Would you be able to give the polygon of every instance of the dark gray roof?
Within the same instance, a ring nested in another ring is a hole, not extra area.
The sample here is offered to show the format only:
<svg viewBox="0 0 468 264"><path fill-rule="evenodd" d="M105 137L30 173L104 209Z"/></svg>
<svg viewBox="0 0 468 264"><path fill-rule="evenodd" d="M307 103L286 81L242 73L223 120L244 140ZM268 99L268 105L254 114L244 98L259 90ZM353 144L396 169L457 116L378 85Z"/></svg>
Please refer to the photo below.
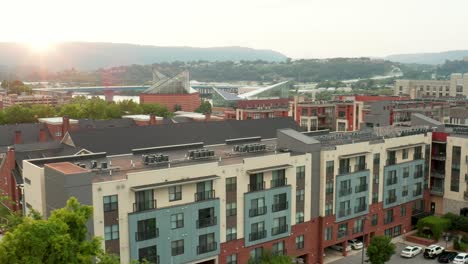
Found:
<svg viewBox="0 0 468 264"><path fill-rule="evenodd" d="M14 145L16 162L19 167L22 168L22 160L50 157L54 157L68 155L72 155L76 153L81 149L76 148L63 144L59 142L53 141L54 142L36 143L28 144Z"/></svg>
<svg viewBox="0 0 468 264"><path fill-rule="evenodd" d="M14 144L15 136L15 131L21 131L22 143L26 144L31 143L37 142L39 138L39 133L41 128L47 129L46 125L41 123L29 123L25 124L18 124L4 125L0 125L0 147L10 146ZM48 130L46 130L47 140L52 140L49 134Z"/></svg>
<svg viewBox="0 0 468 264"><path fill-rule="evenodd" d="M78 126L80 130L83 129L101 129L106 128L123 127L127 127L136 126L135 122L133 119L127 118L121 118L119 119L102 120L84 119L79 119Z"/></svg>
<svg viewBox="0 0 468 264"><path fill-rule="evenodd" d="M229 101L235 101L242 100L242 98L241 98L236 95L222 90L217 88L213 87L213 90L226 100Z"/></svg>
<svg viewBox="0 0 468 264"><path fill-rule="evenodd" d="M110 155L123 154L131 153L131 149L140 148L164 146L190 143L197 142L203 142L207 145L218 144L224 143L226 139L243 138L256 136L260 136L264 139L271 138L276 138L277 129L291 128L299 131L302 130L292 118L274 118L270 119L244 120L242 121L233 120L208 122L192 122L140 127L101 129L85 131L73 131L69 133L74 144L78 148L84 148L93 152L106 152Z"/></svg>

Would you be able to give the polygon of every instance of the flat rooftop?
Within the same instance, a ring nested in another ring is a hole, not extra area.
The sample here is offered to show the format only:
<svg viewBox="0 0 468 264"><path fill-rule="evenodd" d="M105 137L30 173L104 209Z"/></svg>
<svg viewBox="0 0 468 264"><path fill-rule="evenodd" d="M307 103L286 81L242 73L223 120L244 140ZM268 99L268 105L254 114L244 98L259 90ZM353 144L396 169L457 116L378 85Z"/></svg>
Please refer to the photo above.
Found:
<svg viewBox="0 0 468 264"><path fill-rule="evenodd" d="M91 170L86 169L69 162L59 162L57 163L53 163L45 164L45 166L60 172L64 174L77 174L89 172Z"/></svg>

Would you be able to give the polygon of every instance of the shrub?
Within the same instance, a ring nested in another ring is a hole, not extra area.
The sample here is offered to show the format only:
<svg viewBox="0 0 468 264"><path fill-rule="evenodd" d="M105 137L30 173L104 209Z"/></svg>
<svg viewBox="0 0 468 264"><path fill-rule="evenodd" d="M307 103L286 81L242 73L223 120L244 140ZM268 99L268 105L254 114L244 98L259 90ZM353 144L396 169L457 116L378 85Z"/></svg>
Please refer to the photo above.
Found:
<svg viewBox="0 0 468 264"><path fill-rule="evenodd" d="M453 246L455 250L460 250L460 246L459 239L458 237L455 237L454 241Z"/></svg>
<svg viewBox="0 0 468 264"><path fill-rule="evenodd" d="M457 215L452 213L448 213L444 215L443 218L448 219L451 221L450 230L459 230L464 232L468 232L468 217Z"/></svg>
<svg viewBox="0 0 468 264"><path fill-rule="evenodd" d="M451 221L448 219L435 216L429 216L419 220L417 224L418 231L418 235L422 234L425 228L428 228L432 232L433 238L438 241L443 232L449 229Z"/></svg>

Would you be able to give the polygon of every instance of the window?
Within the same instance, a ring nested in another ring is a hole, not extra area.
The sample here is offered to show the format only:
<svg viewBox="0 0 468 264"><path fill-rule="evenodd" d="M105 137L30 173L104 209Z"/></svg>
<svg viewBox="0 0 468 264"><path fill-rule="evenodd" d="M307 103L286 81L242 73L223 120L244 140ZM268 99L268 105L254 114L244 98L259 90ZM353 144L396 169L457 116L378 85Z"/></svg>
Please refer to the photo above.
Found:
<svg viewBox="0 0 468 264"><path fill-rule="evenodd" d="M288 209L287 194L285 193L280 194L274 195L274 202L272 206L272 211L275 212L276 212Z"/></svg>
<svg viewBox="0 0 468 264"><path fill-rule="evenodd" d="M339 195L341 197L346 196L352 193L351 182L351 180L344 180L340 182Z"/></svg>
<svg viewBox="0 0 468 264"><path fill-rule="evenodd" d="M401 233L401 225L397 225L399 226L395 226L393 230L393 236L395 237L400 235Z"/></svg>
<svg viewBox="0 0 468 264"><path fill-rule="evenodd" d="M24 181L26 184L31 185L31 180L28 178L24 177Z"/></svg>
<svg viewBox="0 0 468 264"><path fill-rule="evenodd" d="M118 224L114 224L116 225L105 226L105 239L106 241L111 240L115 240L119 239L119 226Z"/></svg>
<svg viewBox="0 0 468 264"><path fill-rule="evenodd" d="M152 209L156 207L156 203L155 203L153 190L146 190L144 191L139 191L135 192L135 198L134 211L142 211Z"/></svg>
<svg viewBox="0 0 468 264"><path fill-rule="evenodd" d="M228 256L227 257L226 261L227 263L228 264L237 264L237 254L233 254Z"/></svg>
<svg viewBox="0 0 468 264"><path fill-rule="evenodd" d="M273 222L272 235L276 235L284 233L288 231L288 227L286 223L286 216L281 217L275 218L274 217Z"/></svg>
<svg viewBox="0 0 468 264"><path fill-rule="evenodd" d="M374 192L372 194L372 203L378 203L378 193Z"/></svg>
<svg viewBox="0 0 468 264"><path fill-rule="evenodd" d="M226 178L226 192L235 192L237 188L237 178L235 177L229 177L231 178Z"/></svg>
<svg viewBox="0 0 468 264"><path fill-rule="evenodd" d="M409 171L409 167L404 167L403 170L403 178L405 178L409 177L410 172Z"/></svg>
<svg viewBox="0 0 468 264"><path fill-rule="evenodd" d="M179 214L175 214L171 215L171 227L172 229L176 229L184 227L184 214L182 213L177 213Z"/></svg>
<svg viewBox="0 0 468 264"><path fill-rule="evenodd" d="M388 195L386 202L386 204L390 204L395 203L397 199L396 196L396 189L391 189L387 191L387 197Z"/></svg>
<svg viewBox="0 0 468 264"><path fill-rule="evenodd" d="M173 186L169 187L169 201L174 201L181 200L182 198L182 186L180 185L176 185L178 186Z"/></svg>
<svg viewBox="0 0 468 264"><path fill-rule="evenodd" d="M197 249L197 253L200 254L202 254L216 250L217 246L217 244L215 241L215 233L210 233L208 234L200 235L199 237L199 241Z"/></svg>
<svg viewBox="0 0 468 264"><path fill-rule="evenodd" d="M371 224L372 226L376 226L378 223L378 214L373 214L371 220Z"/></svg>
<svg viewBox="0 0 468 264"><path fill-rule="evenodd" d="M213 181L205 181L203 182L198 182L196 186L195 201L201 201L205 200L212 199L214 198Z"/></svg>
<svg viewBox="0 0 468 264"><path fill-rule="evenodd" d="M402 154L402 159L408 159L408 149L403 149Z"/></svg>
<svg viewBox="0 0 468 264"><path fill-rule="evenodd" d="M109 196L104 196L103 199L104 208L104 212L114 211L118 209L118 196L116 195L111 195Z"/></svg>
<svg viewBox="0 0 468 264"><path fill-rule="evenodd" d="M414 186L413 184L414 188L413 195L415 197L421 195L422 195L422 184L420 181L418 184L417 182Z"/></svg>
<svg viewBox="0 0 468 264"><path fill-rule="evenodd" d="M58 137L62 136L62 133L60 131L56 131L55 134L56 137Z"/></svg>
<svg viewBox="0 0 468 264"><path fill-rule="evenodd" d="M408 194L408 185L404 185L403 187L402 185L402 197L406 197Z"/></svg>
<svg viewBox="0 0 468 264"><path fill-rule="evenodd" d="M252 223L251 226L251 232L249 236L250 239L248 240L253 241L265 238L266 237L266 233L264 221L260 221L262 222Z"/></svg>
<svg viewBox="0 0 468 264"><path fill-rule="evenodd" d="M154 218L150 218L152 219L140 220L137 223L137 230L136 239L137 241L141 241L151 239L157 237L158 234L156 226L156 219Z"/></svg>
<svg viewBox="0 0 468 264"><path fill-rule="evenodd" d="M353 231L354 234L363 232L364 228L364 219L357 219L356 221L355 219Z"/></svg>
<svg viewBox="0 0 468 264"><path fill-rule="evenodd" d="M301 236L297 236L295 239L296 245L296 249L303 249L304 247L304 235L299 235Z"/></svg>
<svg viewBox="0 0 468 264"><path fill-rule="evenodd" d="M328 216L333 214L333 203L331 202L327 202L325 206L325 216Z"/></svg>
<svg viewBox="0 0 468 264"><path fill-rule="evenodd" d="M305 166L300 166L296 167L296 180L298 181L305 178Z"/></svg>
<svg viewBox="0 0 468 264"><path fill-rule="evenodd" d="M296 224L301 223L305 222L304 221L304 212L297 212L296 215Z"/></svg>
<svg viewBox="0 0 468 264"><path fill-rule="evenodd" d="M359 213L365 211L367 208L366 201L366 197L364 196L365 197L360 197L356 199L356 204L355 208L354 213Z"/></svg>
<svg viewBox="0 0 468 264"><path fill-rule="evenodd" d="M184 254L184 240L182 239L183 240L172 241L171 244L171 250L172 256L176 256L179 255Z"/></svg>
<svg viewBox="0 0 468 264"><path fill-rule="evenodd" d="M385 219L384 224L388 224L392 222L393 222L393 209L388 209L390 210L385 211Z"/></svg>
<svg viewBox="0 0 468 264"><path fill-rule="evenodd" d="M231 202L233 203L227 203L226 206L226 216L233 216L237 214L237 203L235 202Z"/></svg>
<svg viewBox="0 0 468 264"><path fill-rule="evenodd" d="M274 170L272 173L271 188L284 186L286 185L285 170L286 169L283 169L279 170Z"/></svg>
<svg viewBox="0 0 468 264"><path fill-rule="evenodd" d="M215 225L217 224L217 220L215 216L215 212L214 207L210 207L210 208L199 209L198 212L197 228L202 228Z"/></svg>
<svg viewBox="0 0 468 264"><path fill-rule="evenodd" d="M251 202L251 208L249 211L249 216L252 217L266 214L267 210L265 204L265 200L262 196L262 198L252 199Z"/></svg>
<svg viewBox="0 0 468 264"><path fill-rule="evenodd" d="M333 181L327 181L326 184L326 194L332 194L333 192Z"/></svg>
<svg viewBox="0 0 468 264"><path fill-rule="evenodd" d="M227 228L226 236L226 240L229 241L237 239L237 230L234 226L233 228Z"/></svg>
<svg viewBox="0 0 468 264"><path fill-rule="evenodd" d="M304 197L305 193L304 189L300 190L297 190L296 195L296 202L300 202L304 201Z"/></svg>
<svg viewBox="0 0 468 264"><path fill-rule="evenodd" d="M348 200L346 201L344 201L340 202L339 207L338 217L343 217L347 216L351 214L350 201Z"/></svg>
<svg viewBox="0 0 468 264"><path fill-rule="evenodd" d="M145 260L149 262L150 263L157 263L157 247L155 246L148 246L150 247L139 248L138 251L139 256L139 261L142 262Z"/></svg>
<svg viewBox="0 0 468 264"><path fill-rule="evenodd" d="M260 259L262 255L263 251L263 247L259 247L252 249L250 252L250 258L256 260Z"/></svg>
<svg viewBox="0 0 468 264"><path fill-rule="evenodd" d="M265 188L265 184L263 180L263 173L256 173L258 174L254 174L250 175L249 191L255 191L262 190Z"/></svg>
<svg viewBox="0 0 468 264"><path fill-rule="evenodd" d="M341 238L347 236L348 232L348 224L346 223L342 223L344 224L340 224L338 228L338 238Z"/></svg>
<svg viewBox="0 0 468 264"><path fill-rule="evenodd" d="M326 164L326 174L329 178L329 176L333 176L334 172L334 162L333 160L331 161L327 161Z"/></svg>
<svg viewBox="0 0 468 264"><path fill-rule="evenodd" d="M380 153L375 153L373 156L373 161L374 165L377 165L377 167L380 163Z"/></svg>
<svg viewBox="0 0 468 264"><path fill-rule="evenodd" d="M393 228L388 228L390 229L385 229L384 234L385 236L392 237L392 234Z"/></svg>
<svg viewBox="0 0 468 264"><path fill-rule="evenodd" d="M391 170L393 171L389 171L387 179L387 185L392 185L397 183L397 177L396 170Z"/></svg>
<svg viewBox="0 0 468 264"><path fill-rule="evenodd" d="M400 211L400 216L406 216L406 206L402 205L401 204Z"/></svg>
<svg viewBox="0 0 468 264"><path fill-rule="evenodd" d="M324 237L325 235L324 239L327 240L332 240L332 227L329 227L325 228Z"/></svg>
<svg viewBox="0 0 468 264"><path fill-rule="evenodd" d="M285 250L284 241L279 241L281 242L275 243L273 244L272 251L273 254L278 256L285 255Z"/></svg>

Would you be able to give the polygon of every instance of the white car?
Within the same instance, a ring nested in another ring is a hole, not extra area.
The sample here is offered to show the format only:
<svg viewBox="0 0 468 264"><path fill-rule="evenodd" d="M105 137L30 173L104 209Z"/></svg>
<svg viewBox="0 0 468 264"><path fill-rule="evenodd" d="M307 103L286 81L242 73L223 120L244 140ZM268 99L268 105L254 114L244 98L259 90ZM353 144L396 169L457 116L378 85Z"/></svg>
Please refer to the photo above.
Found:
<svg viewBox="0 0 468 264"><path fill-rule="evenodd" d="M339 251L343 251L343 246L342 244L339 244L331 246L331 248L336 250ZM347 253L349 251L351 251L351 246L349 245L347 245L346 249Z"/></svg>
<svg viewBox="0 0 468 264"><path fill-rule="evenodd" d="M437 245L431 245L427 247L426 247L424 251L423 256L426 258L434 258L440 255L441 254L445 251L445 248L441 246Z"/></svg>
<svg viewBox="0 0 468 264"><path fill-rule="evenodd" d="M422 247L416 246L406 246L402 251L400 255L403 257L411 258L421 253L422 251Z"/></svg>
<svg viewBox="0 0 468 264"><path fill-rule="evenodd" d="M463 264L468 263L468 253L460 253L454 258L453 263L456 264Z"/></svg>
<svg viewBox="0 0 468 264"><path fill-rule="evenodd" d="M347 241L348 245L350 245L352 249L357 250L362 249L363 247L363 243L360 241L356 239L352 239Z"/></svg>

